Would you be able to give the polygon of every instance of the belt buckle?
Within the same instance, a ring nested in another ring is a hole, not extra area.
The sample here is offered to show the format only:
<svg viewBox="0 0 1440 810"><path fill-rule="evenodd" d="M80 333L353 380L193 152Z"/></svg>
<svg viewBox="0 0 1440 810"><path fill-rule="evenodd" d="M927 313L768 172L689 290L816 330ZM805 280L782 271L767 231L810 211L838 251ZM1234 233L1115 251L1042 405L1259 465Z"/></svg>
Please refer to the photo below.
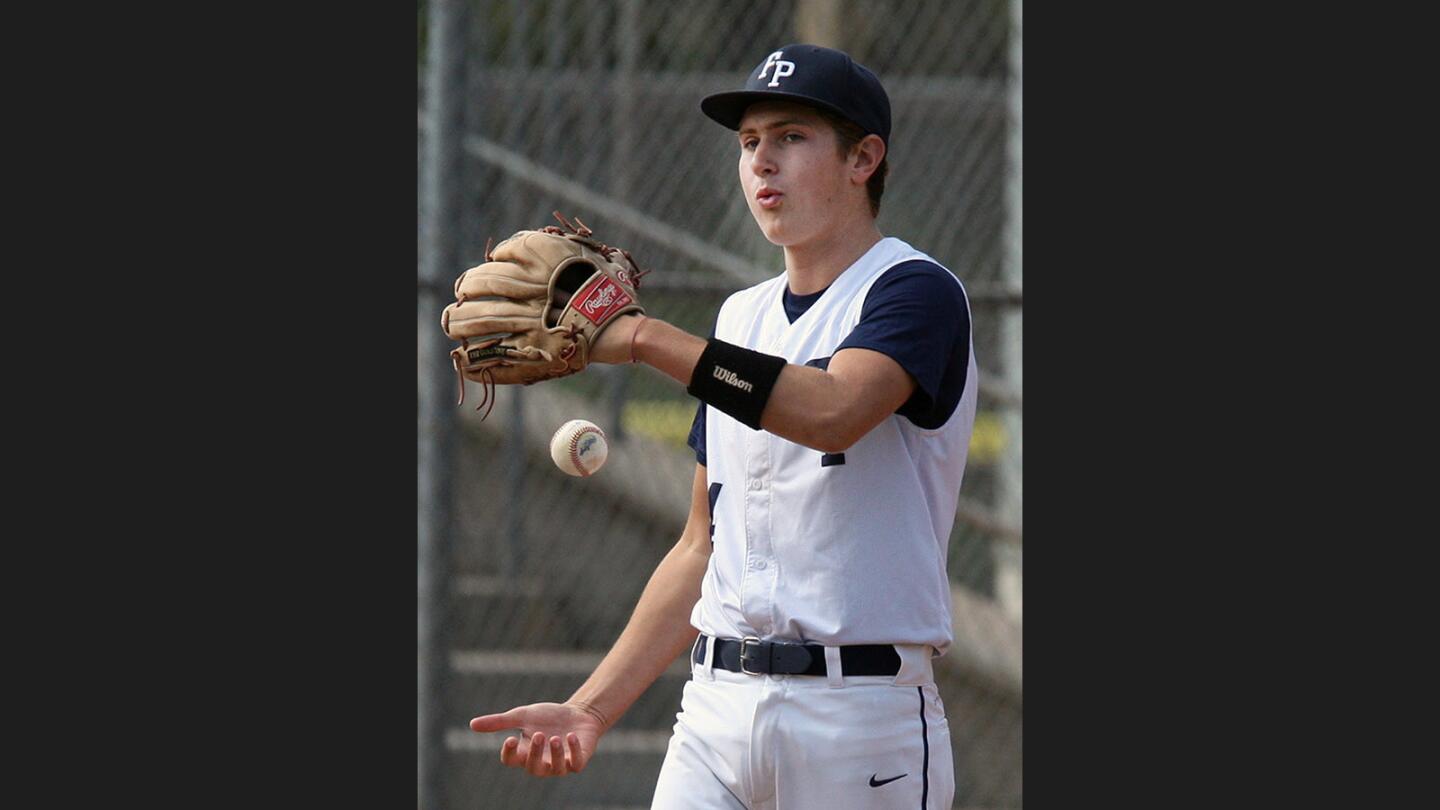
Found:
<svg viewBox="0 0 1440 810"><path fill-rule="evenodd" d="M746 668L746 644L752 642L758 646L761 642L757 637L749 636L741 639L740 646L740 663L741 671L746 674L757 675L764 675L764 672L752 671Z"/></svg>

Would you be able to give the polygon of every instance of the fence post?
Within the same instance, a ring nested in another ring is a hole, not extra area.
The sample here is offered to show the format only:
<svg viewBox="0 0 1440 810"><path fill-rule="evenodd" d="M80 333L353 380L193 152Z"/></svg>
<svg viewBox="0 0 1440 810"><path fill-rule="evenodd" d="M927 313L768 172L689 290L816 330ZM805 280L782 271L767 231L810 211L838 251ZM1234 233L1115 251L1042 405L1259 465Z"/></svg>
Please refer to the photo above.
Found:
<svg viewBox="0 0 1440 810"><path fill-rule="evenodd" d="M1023 208L1022 203L1022 0L1012 0L1010 8L1009 57L1009 79L1007 83L1007 131L1006 142L1004 258L1001 270L1003 286L1020 291L1023 280L1022 239ZM996 510L1008 525L1023 529L1022 497L1023 493L1022 461L1023 415L1018 404L1003 405L1002 423L1008 438L998 464L999 483ZM996 597L1011 618L1020 621L1022 616L1022 547L1010 542L995 542L992 547L996 556ZM1006 386L1017 394L1023 391L1022 308L1006 306L1001 309L1001 361Z"/></svg>
<svg viewBox="0 0 1440 810"><path fill-rule="evenodd" d="M418 558L417 743L417 806L422 810L443 810L444 690L447 662L446 606L450 588L449 559L452 518L451 482L456 435L455 380L448 358L449 342L439 327L439 314L446 302L442 293L452 283L459 257L460 174L464 120L465 55L468 26L467 4L461 0L430 0L428 11L428 50L426 72L426 145L422 184L422 230L417 325L419 335L417 521Z"/></svg>

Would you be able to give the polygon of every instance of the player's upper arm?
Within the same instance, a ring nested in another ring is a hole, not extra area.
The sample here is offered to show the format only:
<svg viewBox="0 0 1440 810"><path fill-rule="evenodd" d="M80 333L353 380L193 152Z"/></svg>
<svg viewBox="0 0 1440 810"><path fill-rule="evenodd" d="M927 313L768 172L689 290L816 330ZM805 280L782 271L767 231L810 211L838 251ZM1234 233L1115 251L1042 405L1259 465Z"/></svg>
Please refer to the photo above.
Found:
<svg viewBox="0 0 1440 810"><path fill-rule="evenodd" d="M707 484L707 472L705 466L697 464L692 489L692 498L688 517L680 542L690 550L709 555L713 547L710 534L711 518Z"/></svg>
<svg viewBox="0 0 1440 810"><path fill-rule="evenodd" d="M863 348L847 348L836 352L829 362L828 371L844 395L842 408L836 418L834 452L840 452L852 445L903 405L915 391L916 381L895 360L880 352Z"/></svg>
<svg viewBox="0 0 1440 810"><path fill-rule="evenodd" d="M893 359L879 351L856 347L838 351L823 364L807 363L805 367L787 366L778 379L764 413L762 425L765 429L801 445L827 453L844 452L905 402L915 389L914 379Z"/></svg>
<svg viewBox="0 0 1440 810"><path fill-rule="evenodd" d="M849 436L857 440L892 412L923 429L937 428L947 420L963 393L968 359L970 327L969 307L962 287L948 270L930 261L918 260L900 264L880 277L866 296L859 322L837 348L827 371L839 380L845 406L853 416L839 420Z"/></svg>

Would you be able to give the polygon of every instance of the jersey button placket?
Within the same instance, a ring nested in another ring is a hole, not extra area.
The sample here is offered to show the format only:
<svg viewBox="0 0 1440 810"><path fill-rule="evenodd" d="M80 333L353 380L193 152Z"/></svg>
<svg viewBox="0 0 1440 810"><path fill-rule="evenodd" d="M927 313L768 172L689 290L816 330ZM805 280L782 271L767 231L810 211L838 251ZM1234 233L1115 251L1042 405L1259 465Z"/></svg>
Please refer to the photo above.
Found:
<svg viewBox="0 0 1440 810"><path fill-rule="evenodd" d="M747 542L747 568L741 601L742 611L753 628L762 633L768 633L773 606L769 602L771 590L765 577L751 577L751 573L766 570L768 557L773 553L770 535L770 495L768 486L770 470L769 435L762 431L747 436L745 469L747 480L745 499L745 514Z"/></svg>

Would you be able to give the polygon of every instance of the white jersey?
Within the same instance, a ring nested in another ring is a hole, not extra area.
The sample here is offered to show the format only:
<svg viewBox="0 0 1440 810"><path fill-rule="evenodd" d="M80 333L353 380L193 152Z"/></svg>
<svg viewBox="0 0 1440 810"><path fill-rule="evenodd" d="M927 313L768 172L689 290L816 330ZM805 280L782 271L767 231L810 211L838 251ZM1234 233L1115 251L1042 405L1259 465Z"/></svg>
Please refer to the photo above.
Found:
<svg viewBox="0 0 1440 810"><path fill-rule="evenodd" d="M825 454L766 432L753 430L713 407L706 407L705 438L708 486L712 503L713 550L691 623L706 635L733 638L754 637L833 645L872 644L928 644L941 655L952 642L947 554L976 408L977 373L971 336L966 384L957 406L944 425L928 431L893 413L842 454ZM830 357L858 323L868 291L884 272L905 261L930 258L897 238L884 238L841 274L803 315L790 324L781 301L788 280L784 274L729 296L719 311L715 338L801 364Z"/></svg>

